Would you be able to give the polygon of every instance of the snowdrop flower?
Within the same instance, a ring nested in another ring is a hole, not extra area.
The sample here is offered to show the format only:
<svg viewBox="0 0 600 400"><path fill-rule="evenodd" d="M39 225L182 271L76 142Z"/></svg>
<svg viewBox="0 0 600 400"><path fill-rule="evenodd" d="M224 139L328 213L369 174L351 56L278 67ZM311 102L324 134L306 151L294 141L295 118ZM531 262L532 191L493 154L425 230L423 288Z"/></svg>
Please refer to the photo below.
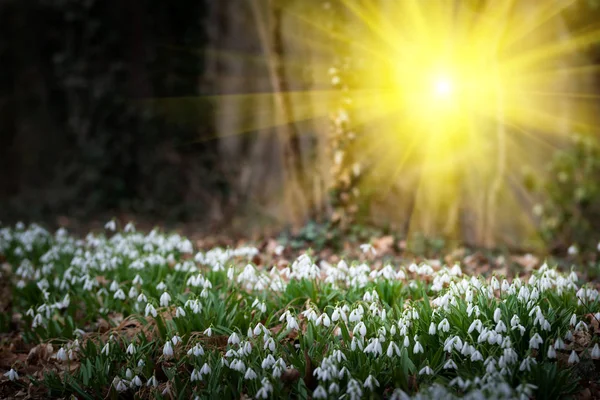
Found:
<svg viewBox="0 0 600 400"><path fill-rule="evenodd" d="M171 339L171 341L173 344L175 346L182 341L181 337L180 337L176 335L174 335Z"/></svg>
<svg viewBox="0 0 600 400"><path fill-rule="evenodd" d="M496 308L494 312L493 317L494 320L497 324L500 321L501 317L501 312L500 308Z"/></svg>
<svg viewBox="0 0 600 400"><path fill-rule="evenodd" d="M133 375L133 373L131 369L129 368L127 368L126 373L125 375L127 379L132 379Z"/></svg>
<svg viewBox="0 0 600 400"><path fill-rule="evenodd" d="M570 355L568 361L569 364L574 364L579 362L580 361L579 357L575 351L573 350Z"/></svg>
<svg viewBox="0 0 600 400"><path fill-rule="evenodd" d="M131 381L131 386L141 387L143 384L141 379L136 375L136 377L135 375Z"/></svg>
<svg viewBox="0 0 600 400"><path fill-rule="evenodd" d="M591 352L591 357L594 359L600 359L600 348L598 344L596 343L593 348Z"/></svg>
<svg viewBox="0 0 600 400"><path fill-rule="evenodd" d="M329 396L328 395L324 387L320 385L314 390L313 394L313 398L316 399L325 399Z"/></svg>
<svg viewBox="0 0 600 400"><path fill-rule="evenodd" d="M62 361L66 361L68 360L68 356L67 353L63 347L61 347L58 351L55 357L56 357L57 360Z"/></svg>
<svg viewBox="0 0 600 400"><path fill-rule="evenodd" d="M164 292L160 297L160 306L162 307L166 307L168 306L170 301L171 301L171 296L167 293L169 292Z"/></svg>
<svg viewBox="0 0 600 400"><path fill-rule="evenodd" d="M194 368L191 374L190 380L193 382L196 381L200 381L202 378L201 374Z"/></svg>
<svg viewBox="0 0 600 400"><path fill-rule="evenodd" d="M557 338L554 344L554 348L557 350L562 350L566 349L566 346L564 342L561 338Z"/></svg>
<svg viewBox="0 0 600 400"><path fill-rule="evenodd" d="M147 302L147 297L142 293L137 297L137 301L141 303L143 302Z"/></svg>
<svg viewBox="0 0 600 400"><path fill-rule="evenodd" d="M471 357L471 361L475 362L476 361L482 361L483 359L483 357L481 353L477 350L473 352L472 351Z"/></svg>
<svg viewBox="0 0 600 400"><path fill-rule="evenodd" d="M354 335L355 334L358 332L361 335L359 336L365 337L366 333L367 333L366 329L366 325L362 322L361 322L357 324L353 330Z"/></svg>
<svg viewBox="0 0 600 400"><path fill-rule="evenodd" d="M244 379L249 380L253 380L257 378L258 377L254 370L252 368L248 368L245 373L244 378Z"/></svg>
<svg viewBox="0 0 600 400"><path fill-rule="evenodd" d="M483 326L483 325L481 321L482 320L476 319L469 325L468 332L469 334L474 331L472 330L476 330L480 333Z"/></svg>
<svg viewBox="0 0 600 400"><path fill-rule="evenodd" d="M438 325L438 330L448 333L450 329L450 326L448 321L445 317Z"/></svg>
<svg viewBox="0 0 600 400"><path fill-rule="evenodd" d="M426 366L419 371L419 375L433 375L434 373L434 371L428 366Z"/></svg>
<svg viewBox="0 0 600 400"><path fill-rule="evenodd" d="M116 229L116 224L115 220L109 220L104 226L105 229L109 231L113 231L113 233Z"/></svg>
<svg viewBox="0 0 600 400"><path fill-rule="evenodd" d="M550 359L555 359L556 357L556 351L553 346L548 346L547 357Z"/></svg>
<svg viewBox="0 0 600 400"><path fill-rule="evenodd" d="M12 368L9 371L4 374L4 375L6 378L7 376L10 381L14 381L19 379L19 375L18 375L17 371Z"/></svg>
<svg viewBox="0 0 600 400"><path fill-rule="evenodd" d="M329 327L331 323L330 317L329 317L327 313L324 313L320 315L315 322L315 323L318 327L322 322L325 327Z"/></svg>
<svg viewBox="0 0 600 400"><path fill-rule="evenodd" d="M573 314L570 319L570 324L573 328L576 325L577 321L577 315L575 314Z"/></svg>
<svg viewBox="0 0 600 400"><path fill-rule="evenodd" d="M394 390L390 397L390 400L410 400L411 398L409 395L405 393L402 389L398 388Z"/></svg>
<svg viewBox="0 0 600 400"><path fill-rule="evenodd" d="M136 348L134 344L132 343L130 343L126 350L126 352L128 355L132 355L136 353Z"/></svg>
<svg viewBox="0 0 600 400"><path fill-rule="evenodd" d="M373 254L374 255L378 254L377 253L375 249L371 244L365 243L366 244L361 244L359 247L362 252L366 254L367 253L369 252Z"/></svg>
<svg viewBox="0 0 600 400"><path fill-rule="evenodd" d="M235 345L240 343L240 340L237 334L238 333L233 332L229 337L227 341L228 344Z"/></svg>
<svg viewBox="0 0 600 400"><path fill-rule="evenodd" d="M448 361L444 364L443 369L457 369L457 365L456 364L452 359L448 359Z"/></svg>
<svg viewBox="0 0 600 400"><path fill-rule="evenodd" d="M181 307L177 307L175 316L177 317L175 318L185 317L186 315L186 314L185 310Z"/></svg>
<svg viewBox="0 0 600 400"><path fill-rule="evenodd" d="M372 353L376 356L381 355L382 353L382 347L380 342L378 338L373 338L375 339L371 339L369 344L365 347L364 352L365 354Z"/></svg>
<svg viewBox="0 0 600 400"><path fill-rule="evenodd" d="M101 354L108 356L110 351L110 344L108 343L106 343L103 347L101 351Z"/></svg>
<svg viewBox="0 0 600 400"><path fill-rule="evenodd" d="M423 347L422 346L419 341L416 341L414 346L413 351L414 354L423 353L424 351Z"/></svg>
<svg viewBox="0 0 600 400"><path fill-rule="evenodd" d="M429 335L435 335L436 333L436 326L434 322L431 322L430 326L429 327L429 332L428 330Z"/></svg>
<svg viewBox="0 0 600 400"><path fill-rule="evenodd" d="M535 333L531 338L529 342L529 348L532 349L539 349L539 347L542 343L543 345L543 340L539 334L537 333Z"/></svg>
<svg viewBox="0 0 600 400"><path fill-rule="evenodd" d="M156 387L158 386L158 382L155 376L154 375L150 378L149 378L146 384L147 387L154 386L152 387Z"/></svg>
<svg viewBox="0 0 600 400"><path fill-rule="evenodd" d="M119 392L123 392L127 390L127 386L124 383L120 378L116 377L114 381L113 382L115 389Z"/></svg>
<svg viewBox="0 0 600 400"><path fill-rule="evenodd" d="M392 358L394 354L395 353L397 357L401 355L399 347L392 341L391 341L387 349L386 354L388 357Z"/></svg>
<svg viewBox="0 0 600 400"><path fill-rule="evenodd" d="M363 387L368 388L372 391L374 391L376 386L378 387L380 385L378 381L374 376L370 375L366 378L366 379L363 385Z"/></svg>
<svg viewBox="0 0 600 400"><path fill-rule="evenodd" d="M583 321L579 321L575 327L575 330L578 331L587 331L588 329L588 328L587 324Z"/></svg>
<svg viewBox="0 0 600 400"><path fill-rule="evenodd" d="M265 341L263 349L265 350L268 348L271 352L275 352L276 346L275 347L275 342L273 338L269 338Z"/></svg>
<svg viewBox="0 0 600 400"><path fill-rule="evenodd" d="M163 354L165 358L169 359L169 358L173 357L174 354L173 349L171 342L172 341L167 341L164 346L163 350Z"/></svg>
<svg viewBox="0 0 600 400"><path fill-rule="evenodd" d="M529 372L531 370L531 366L537 363L533 357L527 356L521 363L519 369L520 371L524 371L526 370Z"/></svg>
<svg viewBox="0 0 600 400"><path fill-rule="evenodd" d="M187 353L189 356L193 355L197 357L204 355L204 351L202 347L199 343L198 343L193 346L193 347L189 349Z"/></svg>
<svg viewBox="0 0 600 400"><path fill-rule="evenodd" d="M578 254L579 251L578 250L577 246L574 244L570 246L567 251L568 255L569 255L573 256Z"/></svg>
<svg viewBox="0 0 600 400"><path fill-rule="evenodd" d="M409 336L405 336L403 340L403 346L405 347L409 347L410 345L410 341L408 337Z"/></svg>
<svg viewBox="0 0 600 400"><path fill-rule="evenodd" d="M114 295L114 299L125 300L126 298L126 296L123 290L122 289L118 289L115 293Z"/></svg>
<svg viewBox="0 0 600 400"><path fill-rule="evenodd" d="M145 308L145 316L149 316L150 314L154 317L156 318L157 316L157 312L153 305L149 303L148 303Z"/></svg>
<svg viewBox="0 0 600 400"><path fill-rule="evenodd" d="M204 332L203 330L203 334L209 337L213 336L212 335L212 328L211 327L207 328Z"/></svg>
<svg viewBox="0 0 600 400"><path fill-rule="evenodd" d="M200 374L203 375L209 375L211 373L211 369L209 365L206 363L205 362L200 370Z"/></svg>

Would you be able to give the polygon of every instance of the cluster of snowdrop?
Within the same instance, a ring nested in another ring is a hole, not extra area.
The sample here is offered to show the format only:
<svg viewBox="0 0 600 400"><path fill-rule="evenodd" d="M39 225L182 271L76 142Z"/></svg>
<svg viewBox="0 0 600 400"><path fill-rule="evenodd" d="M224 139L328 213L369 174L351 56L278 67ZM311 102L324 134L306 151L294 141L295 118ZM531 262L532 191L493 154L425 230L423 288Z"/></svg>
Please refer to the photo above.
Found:
<svg viewBox="0 0 600 400"><path fill-rule="evenodd" d="M539 387L537 369L561 359L572 366L584 359L600 359L600 347L592 333L591 319L600 320L600 301L596 288L580 286L575 272L565 274L545 265L527 278L506 279L494 276L488 280L463 274L460 265L437 267L427 264L412 264L405 268L387 264L376 270L363 262L316 263L307 255L302 255L285 268L262 268L247 262L258 253L251 246L233 250L215 249L195 254L190 241L178 235L166 235L155 230L147 234L136 232L133 225L118 233L112 220L106 226L109 236L90 234L81 241L60 230L53 235L36 225L0 229L0 251L11 263L15 295L23 294L25 308L21 311L31 340L71 336L73 340L58 349L53 358L64 365L88 357L82 337L96 329L92 320L75 320L78 309L107 317L116 314L137 316L154 322L160 332L149 346L130 338L124 342L113 335L99 346L99 357L110 365L112 387L116 392L154 390L164 395L187 389L197 396L227 385L257 398L277 397L292 390L281 380L293 371L306 371L308 358L317 383L312 395L313 399L346 397L354 400L389 389L393 399L407 399L409 379L417 379L425 389L415 394L416 398L450 397L459 393L474 398L529 398ZM179 387L172 381L160 381L144 360L159 360L176 373L186 370L191 386ZM211 345L215 332L226 339L226 345ZM20 379L16 368L3 373L8 380ZM55 323L69 315L79 327ZM587 337L584 348L575 341L583 335ZM445 387L433 382L446 381ZM374 255L370 247L362 250Z"/></svg>

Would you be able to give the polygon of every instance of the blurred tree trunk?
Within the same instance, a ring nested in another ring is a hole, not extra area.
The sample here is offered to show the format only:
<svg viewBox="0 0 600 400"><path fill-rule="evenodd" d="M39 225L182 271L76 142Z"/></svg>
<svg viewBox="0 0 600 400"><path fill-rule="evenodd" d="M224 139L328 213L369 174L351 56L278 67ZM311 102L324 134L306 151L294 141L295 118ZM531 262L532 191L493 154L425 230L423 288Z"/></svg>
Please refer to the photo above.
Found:
<svg viewBox="0 0 600 400"><path fill-rule="evenodd" d="M284 178L284 187L288 213L291 223L295 226L300 226L306 219L308 212L308 208L303 176L304 171L298 130L294 122L293 109L288 95L289 87L285 74L283 41L282 36L282 9L276 0L270 0L267 4L268 18L265 18L257 0L252 0L251 6L254 19L259 35L264 55L267 57L269 77L274 94L274 99L280 115L278 128L278 141L280 145L284 168L283 174Z"/></svg>

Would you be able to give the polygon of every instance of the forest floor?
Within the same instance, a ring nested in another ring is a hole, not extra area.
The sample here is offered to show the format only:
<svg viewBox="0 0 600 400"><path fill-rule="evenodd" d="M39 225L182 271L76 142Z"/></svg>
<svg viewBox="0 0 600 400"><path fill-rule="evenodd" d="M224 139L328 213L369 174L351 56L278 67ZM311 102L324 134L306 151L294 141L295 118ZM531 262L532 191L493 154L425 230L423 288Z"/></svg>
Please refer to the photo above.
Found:
<svg viewBox="0 0 600 400"><path fill-rule="evenodd" d="M289 236L242 238L215 235L194 237L153 231L137 232L132 225L116 233L111 227L94 229L95 234L72 236L63 231L52 233L36 226L0 227L0 312L0 398L107 398L124 397L210 398L217 395L226 398L337 398L344 393L349 398L459 397L496 398L600 398L599 300L595 273L588 268L569 268L581 261L574 256L546 260L533 255L459 247L452 250L413 246L390 235L375 235L366 243L343 241L333 247Z"/></svg>

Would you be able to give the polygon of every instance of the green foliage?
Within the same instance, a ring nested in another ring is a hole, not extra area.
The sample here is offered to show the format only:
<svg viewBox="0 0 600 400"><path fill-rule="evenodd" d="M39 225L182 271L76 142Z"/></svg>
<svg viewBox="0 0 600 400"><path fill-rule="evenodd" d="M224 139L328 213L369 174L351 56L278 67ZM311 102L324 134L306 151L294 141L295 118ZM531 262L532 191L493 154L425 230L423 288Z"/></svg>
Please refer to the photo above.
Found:
<svg viewBox="0 0 600 400"><path fill-rule="evenodd" d="M600 358L595 336L582 352L572 335L591 329L587 315L600 312L600 296L597 290L578 286L576 273L566 275L545 265L527 279L500 282L464 276L458 266L435 271L427 264L396 268L389 266L372 268L364 262L343 262L320 271L309 256L303 255L284 271L256 266L247 260L256 253L251 248L234 254L219 248L195 255L187 239L155 230L147 235L130 231L107 236L90 234L82 241L61 232L52 235L37 226L0 229L0 254L11 262L12 272L6 276L15 300L13 312L23 315L20 328L26 341L33 344L51 342L57 351L55 369L34 383L46 387L50 397L105 398L157 398L169 394L172 398L259 397L260 390L276 398L317 398L318 391L335 382L337 389L325 393L333 399L361 389L361 397L383 398L393 390L422 394L426 398L451 398L468 390L480 390L479 396L492 396L502 384L512 398L527 389L537 398L560 398L575 393L585 365L591 366L587 377L596 375L591 357ZM562 338L568 344L556 350L562 358L578 353L582 361L564 366L546 352ZM111 324L109 332L97 334L97 321L101 316ZM284 367L265 366L270 356ZM468 380L470 385L456 386L457 378ZM531 341L537 336L541 341L536 348ZM201 368L211 369L195 379Z"/></svg>
<svg viewBox="0 0 600 400"><path fill-rule="evenodd" d="M564 250L573 244L583 251L594 251L600 239L600 201L600 142L593 136L573 135L569 146L562 150L558 150L547 166L547 173L542 179L532 173L526 173L525 178L526 186L533 192L539 195L540 202L534 206L534 213L539 220L540 230L542 236L551 247Z"/></svg>

